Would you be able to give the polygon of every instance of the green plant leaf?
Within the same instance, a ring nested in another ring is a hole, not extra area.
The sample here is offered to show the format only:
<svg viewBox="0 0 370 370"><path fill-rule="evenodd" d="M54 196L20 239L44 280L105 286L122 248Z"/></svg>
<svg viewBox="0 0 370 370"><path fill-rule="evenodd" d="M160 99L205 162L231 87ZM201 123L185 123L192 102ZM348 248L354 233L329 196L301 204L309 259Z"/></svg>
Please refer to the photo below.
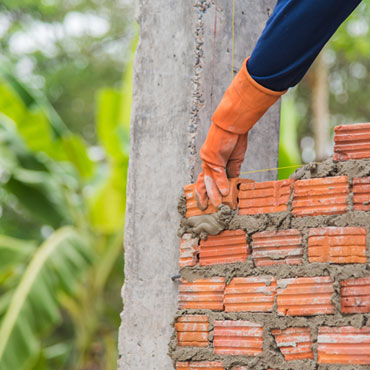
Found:
<svg viewBox="0 0 370 370"><path fill-rule="evenodd" d="M110 174L103 183L98 186L97 189L93 195L89 200L89 211L91 222L101 233L110 233L119 231L123 229L125 208L126 181L127 165L127 158L126 161L122 163L112 163Z"/></svg>
<svg viewBox="0 0 370 370"><path fill-rule="evenodd" d="M74 288L79 280L80 275L88 266L92 256L87 243L73 228L67 227L58 230L42 244L34 255L16 287L9 305L0 325L0 370L7 370L11 369L24 370L39 357L41 345L41 338L46 331L60 321L61 317L57 300L58 292L62 292L66 294L72 294Z"/></svg>

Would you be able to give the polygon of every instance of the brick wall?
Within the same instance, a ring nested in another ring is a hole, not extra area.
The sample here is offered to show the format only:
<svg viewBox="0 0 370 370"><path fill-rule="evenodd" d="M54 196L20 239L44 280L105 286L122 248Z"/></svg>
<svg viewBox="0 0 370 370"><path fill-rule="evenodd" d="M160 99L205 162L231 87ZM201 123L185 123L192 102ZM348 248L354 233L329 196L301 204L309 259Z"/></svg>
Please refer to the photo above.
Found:
<svg viewBox="0 0 370 370"><path fill-rule="evenodd" d="M174 332L168 349L176 370L232 370L345 369L370 368L370 161L370 140L368 146L363 145L364 138L370 130L370 123L361 125L339 126L336 130L335 157L321 164L305 166L297 171L294 179L261 183L233 179L232 194L224 201L229 205L232 216L225 224L225 230L202 241L201 235L190 228L182 237L180 245L180 271L178 311L174 320ZM185 188L188 217L198 217L205 214L196 207L192 184ZM212 209L214 215L218 210Z"/></svg>

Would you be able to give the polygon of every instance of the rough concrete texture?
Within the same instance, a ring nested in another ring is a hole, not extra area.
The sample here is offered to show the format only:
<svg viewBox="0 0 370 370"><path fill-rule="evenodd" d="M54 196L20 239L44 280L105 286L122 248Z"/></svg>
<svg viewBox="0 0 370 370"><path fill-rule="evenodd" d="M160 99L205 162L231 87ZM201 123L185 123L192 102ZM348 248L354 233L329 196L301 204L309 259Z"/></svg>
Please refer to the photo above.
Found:
<svg viewBox="0 0 370 370"><path fill-rule="evenodd" d="M212 111L231 79L231 2L227 0L180 0L176 1L160 0L137 0L137 19L140 26L140 38L134 66L134 90L131 129L131 148L128 181L125 238L125 283L123 291L124 308L119 337L119 353L118 368L126 370L169 370L174 367L167 353L167 346L172 333L171 322L176 311L177 295L177 284L172 282L170 277L178 273L179 241L176 232L180 219L176 209L177 200L184 185L194 180L197 175L199 148L208 129ZM235 55L236 67L240 66L243 58L248 55L276 0L251 1L236 2ZM258 168L275 166L277 159L279 110L277 105L262 123L263 127L269 126L269 132L262 131L259 138L266 148L276 148L265 155L273 162L267 164L261 153L257 156L257 138L249 147L248 154ZM216 43L213 39L215 9L217 13L219 28ZM274 174L267 173L260 180L270 179ZM217 64L211 68L213 56L217 56ZM211 92L215 95L210 109ZM230 71L225 76L224 69Z"/></svg>
<svg viewBox="0 0 370 370"><path fill-rule="evenodd" d="M307 251L308 232L310 228L333 226L339 227L354 226L366 228L367 232L367 260L370 261L370 212L353 211L353 200L349 196L348 201L349 211L345 214L339 215L295 217L292 213L292 195L288 203L288 211L270 214L262 214L250 216L242 215L233 212L227 220L225 229L241 229L245 231L248 245L252 247L252 235L258 232L272 230L299 229L302 235L304 249L303 263L299 265L275 265L256 268L250 255L245 262L205 266L185 267L181 269L181 277L190 282L196 279L215 277L224 277L227 285L235 277L262 276L269 276L278 279L301 277L330 276L334 282L334 292L331 297L331 301L335 308L335 313L330 315L305 316L301 317L293 316L279 316L275 313L232 312L218 312L207 310L178 310L174 319L185 314L206 314L209 319L210 324L209 347L201 349L177 347L176 337L174 332L169 343L169 351L174 362L192 360L219 360L223 361L225 369L230 370L236 366L244 365L247 369L264 370L269 368L283 370L335 370L369 369L370 366L348 365L317 365L317 343L318 327L323 326L353 326L359 328L370 325L370 314L341 314L340 291L340 281L350 278L370 277L370 263L341 265L325 263L309 263ZM264 329L264 351L261 357L229 356L215 355L212 346L213 339L212 332L214 320L246 320L262 324ZM314 360L297 360L286 362L271 333L272 329L284 329L290 327L309 327L313 343ZM299 179L306 178L345 175L349 176L351 184L354 177L365 177L370 175L370 160L361 160L342 162L336 162L329 159L322 164L310 164L298 169L292 177ZM278 303L275 297L274 309ZM199 235L192 229L194 236ZM187 223L182 218L182 224Z"/></svg>

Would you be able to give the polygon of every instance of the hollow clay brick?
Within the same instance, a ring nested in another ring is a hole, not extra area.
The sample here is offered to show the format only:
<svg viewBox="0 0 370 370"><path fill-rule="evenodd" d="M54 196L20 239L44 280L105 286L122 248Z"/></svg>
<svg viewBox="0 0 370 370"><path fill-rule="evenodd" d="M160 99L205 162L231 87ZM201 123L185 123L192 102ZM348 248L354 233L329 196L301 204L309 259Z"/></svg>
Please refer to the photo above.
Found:
<svg viewBox="0 0 370 370"><path fill-rule="evenodd" d="M322 277L314 277L292 278L278 280L277 285L277 304L278 314L281 316L308 316L324 314L334 314L334 307L331 300L331 297L334 292L332 279L328 276L324 276Z"/></svg>
<svg viewBox="0 0 370 370"><path fill-rule="evenodd" d="M238 312L242 311L257 312L272 312L276 290L276 278L269 276L262 276L260 277L245 277L247 278L239 277L233 278L230 283L225 289L224 301L225 311L228 312Z"/></svg>
<svg viewBox="0 0 370 370"><path fill-rule="evenodd" d="M364 178L354 178L353 181L353 206L355 211L370 211L370 177L366 177Z"/></svg>
<svg viewBox="0 0 370 370"><path fill-rule="evenodd" d="M192 234L184 234L181 240L180 247L180 252L179 267L181 268L187 266L195 266L198 261L199 249L199 239L197 238L192 238Z"/></svg>
<svg viewBox="0 0 370 370"><path fill-rule="evenodd" d="M217 212L217 208L212 205L209 200L207 209L203 211L199 209L196 202L195 189L195 184L189 184L184 187L184 191L186 200L186 209L187 207L186 217L189 218L189 217L215 213ZM222 198L222 203L228 206L233 209L237 209L238 193L238 187L241 182L252 182L252 180L235 178L231 178L233 179L229 179L230 188L230 192L227 196Z"/></svg>
<svg viewBox="0 0 370 370"><path fill-rule="evenodd" d="M179 291L178 304L180 309L200 309L223 310L223 303L225 284L224 278L217 278L203 279L198 279L188 283L186 280L182 280L179 286Z"/></svg>
<svg viewBox="0 0 370 370"><path fill-rule="evenodd" d="M235 321L227 320L224 321L220 320L214 320L214 338L213 342L215 354L226 355L258 356L262 354L263 340L263 329L261 324L252 322L239 320Z"/></svg>
<svg viewBox="0 0 370 370"><path fill-rule="evenodd" d="M311 337L310 328L306 327L293 327L282 330L280 329L272 330L272 334L275 338L277 344L284 356L286 361L297 360L310 359L314 359L312 348L312 341Z"/></svg>
<svg viewBox="0 0 370 370"><path fill-rule="evenodd" d="M297 216L312 216L323 215L342 214L347 211L347 200L349 193L349 185L347 176L337 176L339 177L318 178L296 181L294 187L294 196L292 205L293 207L292 213Z"/></svg>
<svg viewBox="0 0 370 370"><path fill-rule="evenodd" d="M302 263L303 250L301 234L299 230L291 229L290 230L274 231L266 231L253 234L252 251L252 256L255 266L266 266L279 264L296 265Z"/></svg>
<svg viewBox="0 0 370 370"><path fill-rule="evenodd" d="M364 123L362 124L342 125L335 127L334 146L334 160L341 161L345 161L351 159L355 159L370 158L370 123Z"/></svg>
<svg viewBox="0 0 370 370"><path fill-rule="evenodd" d="M350 263L366 263L366 229L357 227L328 227L324 228L314 228L309 230L308 245L308 256L310 262L333 263L343 264Z"/></svg>
<svg viewBox="0 0 370 370"><path fill-rule="evenodd" d="M209 323L207 315L186 315L178 318L175 324L175 329L177 333L178 346L206 347L208 346Z"/></svg>
<svg viewBox="0 0 370 370"><path fill-rule="evenodd" d="M209 235L207 240L200 240L200 265L203 266L207 265L240 262L244 262L249 254L246 238L246 233L242 230L226 230L217 235L213 236Z"/></svg>
<svg viewBox="0 0 370 370"><path fill-rule="evenodd" d="M366 365L370 365L370 327L357 328L349 326L345 326L343 327L323 327L319 328L318 337L318 364L335 364Z"/></svg>
<svg viewBox="0 0 370 370"><path fill-rule="evenodd" d="M176 365L176 369L179 370L201 370L205 369L212 370L225 370L225 369L222 362L218 361L205 361L201 362L177 362Z"/></svg>
<svg viewBox="0 0 370 370"><path fill-rule="evenodd" d="M286 180L263 182L257 183L257 182L241 184L239 194L239 215L273 213L285 211L287 210L287 206L291 193L294 180L290 179Z"/></svg>
<svg viewBox="0 0 370 370"><path fill-rule="evenodd" d="M370 276L365 278L354 278L341 281L341 312L346 314L359 313L370 313Z"/></svg>

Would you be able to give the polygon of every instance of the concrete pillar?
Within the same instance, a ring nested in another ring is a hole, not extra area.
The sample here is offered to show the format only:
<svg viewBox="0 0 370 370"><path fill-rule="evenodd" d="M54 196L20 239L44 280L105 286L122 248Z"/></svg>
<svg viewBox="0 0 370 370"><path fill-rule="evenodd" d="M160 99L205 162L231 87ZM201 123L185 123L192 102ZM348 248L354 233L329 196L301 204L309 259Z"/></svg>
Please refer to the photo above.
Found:
<svg viewBox="0 0 370 370"><path fill-rule="evenodd" d="M140 38L134 66L134 90L131 125L131 148L128 181L125 238L125 282L123 290L123 309L119 338L119 351L118 370L170 370L174 368L167 354L167 347L172 332L171 323L176 312L177 284L171 281L171 276L178 273L179 240L176 234L180 219L176 206L184 185L196 179L199 169L198 153L209 126L212 113L231 79L232 17L232 0L155 0L137 0L137 19L140 25ZM274 5L275 0L235 0L235 69L240 68L242 61L251 51ZM245 167L249 170L278 166L279 108L277 104L256 127L251 135ZM273 179L276 174L267 172L253 177L257 180Z"/></svg>

